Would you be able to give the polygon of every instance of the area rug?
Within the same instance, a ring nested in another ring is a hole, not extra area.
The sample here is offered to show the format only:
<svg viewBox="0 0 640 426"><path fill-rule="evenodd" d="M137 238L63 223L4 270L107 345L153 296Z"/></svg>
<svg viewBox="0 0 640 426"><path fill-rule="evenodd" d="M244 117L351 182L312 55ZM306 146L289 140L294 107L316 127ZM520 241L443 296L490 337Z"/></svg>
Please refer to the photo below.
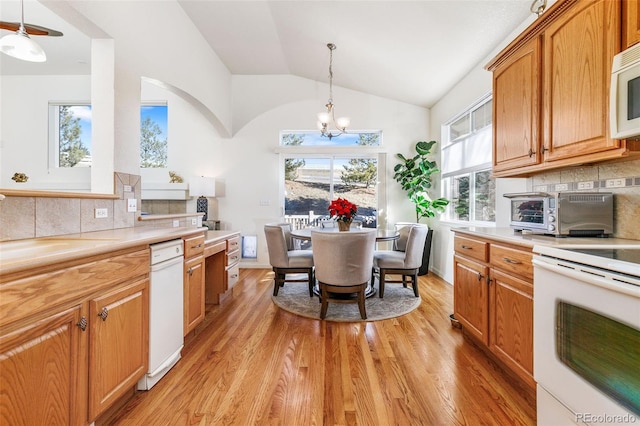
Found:
<svg viewBox="0 0 640 426"><path fill-rule="evenodd" d="M380 299L377 293L365 300L367 319L363 320L360 315L357 303L350 304L338 303L329 303L325 320L330 321L348 322L369 321L375 321L402 316L416 309L421 304L421 297L415 298L412 287L405 288L400 284L385 285L384 298ZM320 304L318 296L309 297L307 283L287 283L279 289L278 296L272 296L273 302L279 307L294 314L315 319L320 319Z"/></svg>

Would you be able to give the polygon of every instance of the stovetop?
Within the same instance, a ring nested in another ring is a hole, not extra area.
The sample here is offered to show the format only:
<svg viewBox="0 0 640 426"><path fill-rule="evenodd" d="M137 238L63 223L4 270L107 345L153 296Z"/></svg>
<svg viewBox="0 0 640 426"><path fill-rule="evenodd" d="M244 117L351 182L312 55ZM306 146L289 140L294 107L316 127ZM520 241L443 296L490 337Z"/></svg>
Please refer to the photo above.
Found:
<svg viewBox="0 0 640 426"><path fill-rule="evenodd" d="M598 268L615 273L620 273L640 277L640 244L638 247L628 248L610 247L604 246L596 248L585 248L538 246L538 252L544 256L548 256L567 261L581 264Z"/></svg>

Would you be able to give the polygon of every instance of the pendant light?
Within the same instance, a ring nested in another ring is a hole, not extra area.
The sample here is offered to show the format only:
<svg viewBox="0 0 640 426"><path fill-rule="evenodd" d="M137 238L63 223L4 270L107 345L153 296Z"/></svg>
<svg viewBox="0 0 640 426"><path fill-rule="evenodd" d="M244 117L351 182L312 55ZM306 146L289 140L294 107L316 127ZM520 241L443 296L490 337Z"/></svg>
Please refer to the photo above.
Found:
<svg viewBox="0 0 640 426"><path fill-rule="evenodd" d="M332 43L328 43L327 46L330 52L329 73L329 96L328 103L324 106L327 108L326 112L322 112L317 115L318 119L318 123L317 124L322 136L327 137L331 140L334 137L340 136L342 133L346 133L346 129L350 123L350 119L346 117L335 119L335 114L332 96L332 78L333 80L332 63L333 52L336 48L336 45ZM330 124L336 129L334 134L329 128Z"/></svg>
<svg viewBox="0 0 640 426"><path fill-rule="evenodd" d="M6 35L0 39L0 51L10 56L23 60L33 62L46 62L46 55L43 49L35 42L30 38L24 27L24 5L23 0L21 0L21 19L20 26L16 32L12 34Z"/></svg>

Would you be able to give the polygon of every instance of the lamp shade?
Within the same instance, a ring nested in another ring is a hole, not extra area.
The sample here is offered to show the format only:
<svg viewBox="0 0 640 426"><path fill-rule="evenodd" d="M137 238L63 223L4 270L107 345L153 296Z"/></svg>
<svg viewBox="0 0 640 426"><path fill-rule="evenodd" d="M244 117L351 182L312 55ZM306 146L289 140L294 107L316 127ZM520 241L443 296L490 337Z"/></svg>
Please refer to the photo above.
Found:
<svg viewBox="0 0 640 426"><path fill-rule="evenodd" d="M190 180L189 185L189 192L191 196L215 197L216 193L215 188L215 178L211 177L200 176Z"/></svg>
<svg viewBox="0 0 640 426"><path fill-rule="evenodd" d="M23 60L33 62L46 62L46 55L43 49L35 42L30 38L26 32L18 30L15 33L6 35L0 39L0 51L10 56Z"/></svg>

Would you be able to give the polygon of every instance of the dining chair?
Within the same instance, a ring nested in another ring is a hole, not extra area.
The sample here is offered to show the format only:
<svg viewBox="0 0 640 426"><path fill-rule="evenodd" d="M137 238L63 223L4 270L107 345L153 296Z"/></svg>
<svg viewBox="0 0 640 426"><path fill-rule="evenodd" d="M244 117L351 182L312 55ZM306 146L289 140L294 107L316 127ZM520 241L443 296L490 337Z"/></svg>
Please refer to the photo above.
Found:
<svg viewBox="0 0 640 426"><path fill-rule="evenodd" d="M398 234L398 238L393 241L393 250L405 252L408 238L409 232L412 226L417 224L414 222L397 222L394 227Z"/></svg>
<svg viewBox="0 0 640 426"><path fill-rule="evenodd" d="M376 230L353 230L349 232L340 232L332 233L312 231L311 236L315 269L315 276L318 281L320 290L321 306L320 318L325 319L329 302L342 303L357 303L362 318L366 320L365 293L373 265L373 253L375 248ZM356 294L355 298L348 297L348 294Z"/></svg>
<svg viewBox="0 0 640 426"><path fill-rule="evenodd" d="M264 229L269 256L269 260L275 274L273 295L277 296L280 287L287 282L308 282L310 297L313 297L314 275L314 264L312 250L294 250L291 234L291 226L287 223L265 224ZM298 274L303 273L307 274L307 279L295 278L287 278L287 274Z"/></svg>
<svg viewBox="0 0 640 426"><path fill-rule="evenodd" d="M418 282L417 278L419 269L422 263L422 257L428 230L427 226L419 224L410 224L401 229L408 228L408 233L406 242L405 251L393 250L375 250L373 257L373 267L371 277L373 287L375 276L375 270L378 270L379 280L379 297L383 299L384 295L385 284L390 283L402 283L405 288L410 280L413 288L415 297L419 297ZM387 275L400 275L402 279L390 279Z"/></svg>

